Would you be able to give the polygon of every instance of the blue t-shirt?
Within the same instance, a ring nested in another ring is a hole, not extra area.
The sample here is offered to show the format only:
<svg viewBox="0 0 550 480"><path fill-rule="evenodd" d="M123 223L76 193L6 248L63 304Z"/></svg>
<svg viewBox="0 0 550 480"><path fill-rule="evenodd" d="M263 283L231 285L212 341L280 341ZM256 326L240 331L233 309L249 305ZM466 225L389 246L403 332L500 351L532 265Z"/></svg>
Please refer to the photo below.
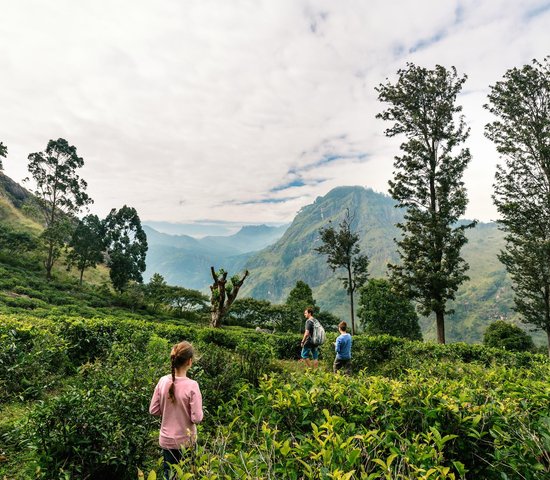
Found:
<svg viewBox="0 0 550 480"><path fill-rule="evenodd" d="M336 359L341 360L347 360L351 359L351 354L352 338L349 333L344 333L337 337L335 345Z"/></svg>

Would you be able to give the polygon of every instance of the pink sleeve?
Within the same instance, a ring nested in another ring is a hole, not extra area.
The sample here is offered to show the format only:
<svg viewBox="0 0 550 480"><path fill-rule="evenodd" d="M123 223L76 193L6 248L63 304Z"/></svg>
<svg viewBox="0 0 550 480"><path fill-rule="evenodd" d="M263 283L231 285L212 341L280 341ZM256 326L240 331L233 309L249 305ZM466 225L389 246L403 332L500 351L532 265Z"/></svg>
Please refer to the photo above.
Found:
<svg viewBox="0 0 550 480"><path fill-rule="evenodd" d="M196 388L191 391L190 399L191 421L195 424L200 423L203 419L202 396L198 384L196 384Z"/></svg>
<svg viewBox="0 0 550 480"><path fill-rule="evenodd" d="M160 381L155 388L150 404L149 409L149 413L153 415L159 416L161 415L160 400L160 394L159 389Z"/></svg>

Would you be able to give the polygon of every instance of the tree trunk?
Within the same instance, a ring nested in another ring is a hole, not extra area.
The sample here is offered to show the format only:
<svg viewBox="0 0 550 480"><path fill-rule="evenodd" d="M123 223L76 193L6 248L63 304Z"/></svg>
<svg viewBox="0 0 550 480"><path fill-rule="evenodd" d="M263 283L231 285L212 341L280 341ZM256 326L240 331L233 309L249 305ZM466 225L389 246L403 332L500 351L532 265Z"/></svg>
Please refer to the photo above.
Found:
<svg viewBox="0 0 550 480"><path fill-rule="evenodd" d="M221 327L221 318L220 311L218 310L212 310L211 313L211 318L210 327L217 328Z"/></svg>
<svg viewBox="0 0 550 480"><path fill-rule="evenodd" d="M444 317L444 313L441 311L437 311L436 314L436 319L437 337L438 343L445 344L445 336Z"/></svg>
<svg viewBox="0 0 550 480"><path fill-rule="evenodd" d="M80 271L80 276L79 285L82 286L83 281L83 277L84 269L83 267Z"/></svg>
<svg viewBox="0 0 550 480"><path fill-rule="evenodd" d="M50 240L50 244L48 250L48 256L45 264L47 276L47 280L50 281L52 277L51 276L51 272L53 265L53 251L54 247Z"/></svg>
<svg viewBox="0 0 550 480"><path fill-rule="evenodd" d="M242 278L235 283L229 292L226 291L227 275L228 273L224 271L220 277L212 265L211 272L214 283L210 286L211 292L211 327L217 328L221 327L221 322L223 317L229 310L229 309L236 298L240 288L249 274L248 270L246 270Z"/></svg>
<svg viewBox="0 0 550 480"><path fill-rule="evenodd" d="M548 354L550 358L550 329L548 329L546 333L547 333L548 350Z"/></svg>
<svg viewBox="0 0 550 480"><path fill-rule="evenodd" d="M353 295L352 280L351 265L348 265L348 292L350 296L350 309L351 319L352 335L355 335L354 308L354 300Z"/></svg>

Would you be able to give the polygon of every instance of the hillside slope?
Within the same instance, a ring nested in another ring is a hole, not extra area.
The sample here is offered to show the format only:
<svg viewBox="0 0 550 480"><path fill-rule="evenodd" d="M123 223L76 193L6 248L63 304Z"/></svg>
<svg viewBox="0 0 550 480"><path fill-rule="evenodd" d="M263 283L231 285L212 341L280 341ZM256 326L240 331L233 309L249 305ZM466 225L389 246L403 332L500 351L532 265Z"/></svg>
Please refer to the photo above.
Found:
<svg viewBox="0 0 550 480"><path fill-rule="evenodd" d="M0 222L17 230L38 234L43 228L30 214L24 212L24 206L30 203L33 197L32 193L27 190L0 171Z"/></svg>

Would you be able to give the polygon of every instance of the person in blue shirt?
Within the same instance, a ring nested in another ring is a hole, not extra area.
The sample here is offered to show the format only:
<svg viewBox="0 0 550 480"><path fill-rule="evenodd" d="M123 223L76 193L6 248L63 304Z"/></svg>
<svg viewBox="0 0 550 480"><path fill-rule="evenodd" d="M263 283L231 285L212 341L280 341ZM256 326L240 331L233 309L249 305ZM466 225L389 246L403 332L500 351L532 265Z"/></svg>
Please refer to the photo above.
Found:
<svg viewBox="0 0 550 480"><path fill-rule="evenodd" d="M336 338L335 347L336 357L333 366L334 373L342 369L347 374L351 374L351 357L352 337L347 331L347 323L343 321L338 324L338 327L340 335Z"/></svg>

